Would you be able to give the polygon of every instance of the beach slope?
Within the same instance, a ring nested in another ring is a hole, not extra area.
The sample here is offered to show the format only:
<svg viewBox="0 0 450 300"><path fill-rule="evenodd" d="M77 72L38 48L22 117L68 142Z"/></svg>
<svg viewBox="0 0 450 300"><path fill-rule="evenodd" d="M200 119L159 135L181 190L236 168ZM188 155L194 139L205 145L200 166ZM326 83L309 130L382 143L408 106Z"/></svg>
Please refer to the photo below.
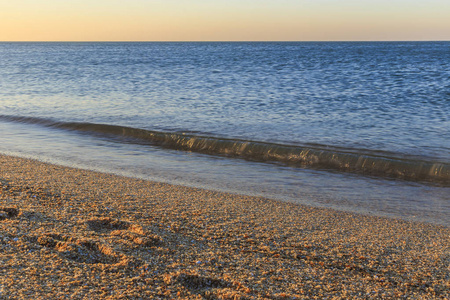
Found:
<svg viewBox="0 0 450 300"><path fill-rule="evenodd" d="M402 297L422 299L450 298L450 227L362 215L304 206L261 198L237 195L172 185L53 165L32 160L0 155L0 299L200 299L397 299Z"/></svg>

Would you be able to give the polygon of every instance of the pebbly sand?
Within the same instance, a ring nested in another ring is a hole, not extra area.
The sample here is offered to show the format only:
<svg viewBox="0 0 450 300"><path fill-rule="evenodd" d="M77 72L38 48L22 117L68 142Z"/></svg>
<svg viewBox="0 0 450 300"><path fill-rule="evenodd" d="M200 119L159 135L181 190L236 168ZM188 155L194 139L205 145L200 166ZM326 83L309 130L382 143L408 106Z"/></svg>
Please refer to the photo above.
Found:
<svg viewBox="0 0 450 300"><path fill-rule="evenodd" d="M450 298L450 227L438 226L309 207L260 198L243 196L153 182L52 165L30 160L0 155L0 299L279 299L446 299Z"/></svg>

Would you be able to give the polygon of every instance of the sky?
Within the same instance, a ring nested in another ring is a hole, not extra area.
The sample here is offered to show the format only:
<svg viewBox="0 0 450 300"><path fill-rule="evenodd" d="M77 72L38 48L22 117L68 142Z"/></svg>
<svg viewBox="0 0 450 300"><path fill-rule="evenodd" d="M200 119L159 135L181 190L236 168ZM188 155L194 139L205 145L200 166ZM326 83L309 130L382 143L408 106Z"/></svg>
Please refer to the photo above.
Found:
<svg viewBox="0 0 450 300"><path fill-rule="evenodd" d="M418 40L450 40L450 0L269 0L23 0L0 0L0 41L375 41Z"/></svg>

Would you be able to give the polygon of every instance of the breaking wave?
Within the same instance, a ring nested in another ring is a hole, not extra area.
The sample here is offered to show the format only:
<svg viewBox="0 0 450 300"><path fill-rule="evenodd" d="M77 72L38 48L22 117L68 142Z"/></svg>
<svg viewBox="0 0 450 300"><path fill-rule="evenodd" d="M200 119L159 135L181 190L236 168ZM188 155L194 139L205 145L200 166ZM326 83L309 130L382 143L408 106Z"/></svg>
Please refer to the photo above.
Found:
<svg viewBox="0 0 450 300"><path fill-rule="evenodd" d="M48 127L70 130L109 137L126 139L129 143L145 144L183 151L187 151L245 159L252 161L281 163L288 166L316 168L355 173L373 176L387 177L415 181L423 181L437 183L446 186L450 186L450 164L443 162L401 156L401 154L378 152L355 149L337 148L329 146L315 145L307 145L301 146L239 139L235 139L171 132L155 131L116 125L100 124L80 122L60 122L42 118L13 116L0 115L0 120L42 125Z"/></svg>

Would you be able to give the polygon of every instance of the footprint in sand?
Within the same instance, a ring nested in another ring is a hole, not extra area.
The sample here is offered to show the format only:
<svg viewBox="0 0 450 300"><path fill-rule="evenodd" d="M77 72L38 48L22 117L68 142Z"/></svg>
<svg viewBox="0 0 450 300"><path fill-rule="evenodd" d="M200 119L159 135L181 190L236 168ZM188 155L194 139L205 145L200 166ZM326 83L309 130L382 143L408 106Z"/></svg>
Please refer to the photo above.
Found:
<svg viewBox="0 0 450 300"><path fill-rule="evenodd" d="M130 228L131 224L127 222L113 219L108 217L103 217L105 218L96 218L88 220L85 222L88 228L96 232L107 232L117 230L125 230L129 228Z"/></svg>
<svg viewBox="0 0 450 300"><path fill-rule="evenodd" d="M118 220L113 219L108 217L98 218L91 219L85 222L88 228L96 232L103 233L109 232L110 235L132 242L134 246L143 247L148 247L157 246L161 244L162 240L160 236L146 232L141 226L129 223L129 222Z"/></svg>
<svg viewBox="0 0 450 300"><path fill-rule="evenodd" d="M222 288L231 286L232 284L222 279L213 278L199 275L195 274L180 273L175 275L173 279L182 285L191 290L198 290L214 288Z"/></svg>
<svg viewBox="0 0 450 300"><path fill-rule="evenodd" d="M51 248L59 252L64 258L81 263L94 264L98 263L107 264L112 264L119 263L124 257L113 250L109 247L88 239L77 239L69 236L57 234L46 234L31 238L33 242L46 247Z"/></svg>
<svg viewBox="0 0 450 300"><path fill-rule="evenodd" d="M0 208L0 222L1 220L10 219L15 217L19 214L19 210L15 208L1 207Z"/></svg>

